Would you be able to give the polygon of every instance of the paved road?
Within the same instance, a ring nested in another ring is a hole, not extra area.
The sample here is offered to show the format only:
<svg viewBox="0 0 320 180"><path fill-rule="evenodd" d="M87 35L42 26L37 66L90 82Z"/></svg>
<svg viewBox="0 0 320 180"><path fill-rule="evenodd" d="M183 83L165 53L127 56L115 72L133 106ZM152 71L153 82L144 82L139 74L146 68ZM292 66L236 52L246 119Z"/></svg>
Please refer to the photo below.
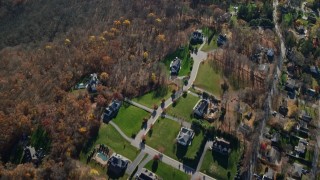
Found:
<svg viewBox="0 0 320 180"><path fill-rule="evenodd" d="M149 155L145 158L147 159L145 159L140 163L138 167L137 174L140 174L140 170L141 171L143 167L145 167L146 164L153 159L153 156Z"/></svg>
<svg viewBox="0 0 320 180"><path fill-rule="evenodd" d="M286 50L284 42L278 22L277 12L278 0L274 0L273 3L273 20L275 25L275 29L278 36L280 40L280 56L278 60L277 69L278 70L275 70L273 75L272 78L274 78L272 83L268 90L268 95L264 105L265 116L262 120L261 126L259 128L260 134L258 139L253 140L252 145L253 149L253 153L250 160L250 164L249 166L247 179L252 179L252 176L254 172L258 157L258 149L260 141L263 137L263 131L265 127L266 120L269 119L270 111L272 110L271 103L271 98L276 92L277 94L276 87L279 77L278 79L277 71L282 69L283 60L285 57Z"/></svg>
<svg viewBox="0 0 320 180"><path fill-rule="evenodd" d="M131 142L134 140L132 139L125 135L125 134L114 122L110 121L109 124L113 126L120 134L123 138L130 142Z"/></svg>
<svg viewBox="0 0 320 180"><path fill-rule="evenodd" d="M130 100L126 98L123 100L133 105L146 111L152 113L154 112L154 110L148 107L135 102Z"/></svg>
<svg viewBox="0 0 320 180"><path fill-rule="evenodd" d="M175 117L169 115L165 115L165 118L178 122L180 125L181 123L183 127L191 128L189 127L191 127L191 123L188 122Z"/></svg>
<svg viewBox="0 0 320 180"><path fill-rule="evenodd" d="M213 143L212 141L208 141L208 143L207 141L203 151L202 156L200 158L196 171L199 171L201 167L202 163L203 162L206 151L211 147L212 147Z"/></svg>
<svg viewBox="0 0 320 180"><path fill-rule="evenodd" d="M135 160L131 163L129 165L126 170L126 173L130 175L131 175L137 166L137 164L138 166L146 154L144 151L140 151L139 155L137 156Z"/></svg>
<svg viewBox="0 0 320 180"><path fill-rule="evenodd" d="M311 179L315 179L317 175L318 171L318 159L319 155L320 141L320 134L318 130L316 136L317 144L315 146L314 155L312 165ZM318 102L318 116L320 116L320 99ZM317 120L318 122L317 127L318 125L317 129L319 130L320 126L320 121L318 118Z"/></svg>

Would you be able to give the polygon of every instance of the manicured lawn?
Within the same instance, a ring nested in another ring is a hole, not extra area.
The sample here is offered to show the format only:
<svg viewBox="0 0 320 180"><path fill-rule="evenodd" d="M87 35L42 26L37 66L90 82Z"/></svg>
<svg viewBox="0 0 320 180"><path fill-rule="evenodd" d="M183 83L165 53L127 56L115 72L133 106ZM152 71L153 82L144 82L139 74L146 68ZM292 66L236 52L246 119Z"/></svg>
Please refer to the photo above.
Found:
<svg viewBox="0 0 320 180"><path fill-rule="evenodd" d="M190 52L189 51L188 46L184 46L183 48L179 48L174 52L173 53L166 56L162 62L165 66L168 71L169 74L170 68L170 64L175 57L181 58L182 62L181 68L179 72L179 76L184 76L188 75L188 74L191 70L190 68L192 67L191 62L192 61L190 56Z"/></svg>
<svg viewBox="0 0 320 180"><path fill-rule="evenodd" d="M221 77L219 73L214 71L214 70L210 65L208 61L205 61L203 64L201 63L194 85L207 91L217 96L218 96L222 93L221 86Z"/></svg>
<svg viewBox="0 0 320 180"><path fill-rule="evenodd" d="M93 144L89 149L90 149L87 153L81 152L80 156L80 160L84 163L86 163L87 154L98 144L104 144L108 147L110 148L117 153L122 155L126 157L132 161L134 160L139 151L135 147L131 146L129 142L122 138L122 136L118 133L116 129L110 125L104 124L102 124L99 130L99 132L96 140Z"/></svg>
<svg viewBox="0 0 320 180"><path fill-rule="evenodd" d="M176 157L175 152L175 140L180 130L180 124L169 119L161 118L154 124L152 131L152 133L151 138L148 134L146 142L147 144L148 145L157 150L163 150L163 153L173 158Z"/></svg>
<svg viewBox="0 0 320 180"><path fill-rule="evenodd" d="M180 180L189 180L190 178L191 177L187 174L182 172L181 171L174 168L164 163L159 161L159 162L154 164L154 162L153 160L146 164L145 168L150 170L162 178L162 179L167 180L175 179Z"/></svg>
<svg viewBox="0 0 320 180"><path fill-rule="evenodd" d="M216 35L214 35L210 42L206 43L208 42L205 43L201 50L205 52L208 52L213 50L217 48L218 48L217 44L216 40L217 41L218 36Z"/></svg>
<svg viewBox="0 0 320 180"><path fill-rule="evenodd" d="M127 136L130 137L134 134L136 134L140 131L144 117L148 117L147 118L150 116L149 113L137 107L132 105L128 105L127 103L124 103L121 107L116 118L111 121L114 121Z"/></svg>
<svg viewBox="0 0 320 180"><path fill-rule="evenodd" d="M191 145L186 148L186 147L176 144L175 140L181 128L180 124L169 119L160 119L153 125L152 136L148 135L146 141L149 146L157 150L161 150L165 154L172 158L180 161L192 167L196 167L197 163L197 160L194 160L197 153L200 147L204 137L202 132L196 134L193 140Z"/></svg>
<svg viewBox="0 0 320 180"><path fill-rule="evenodd" d="M235 177L237 169L237 164L239 160L241 154L240 150L235 151L234 149L229 156L229 158L225 157L218 153L213 151L207 151L205 155L204 160L200 169L200 171L212 177L223 180L224 179L228 180L228 174L230 174L230 179L232 179Z"/></svg>
<svg viewBox="0 0 320 180"><path fill-rule="evenodd" d="M171 91L175 88L173 87L169 85L169 86L159 88L142 96L132 99L132 101L133 101L146 106L150 108L153 108L153 105L161 103L161 100L164 99L168 99L171 95L172 92Z"/></svg>
<svg viewBox="0 0 320 180"><path fill-rule="evenodd" d="M199 98L192 95L188 94L186 98L182 97L179 98L175 106L171 105L167 110L167 113L170 115L177 117L186 121L191 122L192 120L191 113L192 115L193 108L199 100Z"/></svg>

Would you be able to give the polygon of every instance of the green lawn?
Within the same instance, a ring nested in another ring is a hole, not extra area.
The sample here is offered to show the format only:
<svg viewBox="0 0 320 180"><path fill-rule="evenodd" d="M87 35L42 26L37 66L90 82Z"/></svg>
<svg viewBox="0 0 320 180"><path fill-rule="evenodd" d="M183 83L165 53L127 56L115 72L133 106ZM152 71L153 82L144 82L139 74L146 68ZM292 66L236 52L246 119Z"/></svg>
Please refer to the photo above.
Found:
<svg viewBox="0 0 320 180"><path fill-rule="evenodd" d="M192 65L191 62L192 61L190 56L190 52L189 51L188 46L184 46L183 48L179 48L174 52L166 56L162 62L165 66L168 71L169 74L170 68L170 64L175 57L177 57L181 59L182 60L182 64L181 69L179 72L179 76L184 76L188 75L188 74L191 70Z"/></svg>
<svg viewBox="0 0 320 180"><path fill-rule="evenodd" d="M181 171L174 168L166 164L159 161L158 163L154 163L154 161L153 160L146 164L145 168L150 170L156 174L160 177L165 180L177 179L178 180L188 180L190 179L190 175L187 174L182 172Z"/></svg>
<svg viewBox="0 0 320 180"><path fill-rule="evenodd" d="M134 147L128 142L124 139L122 137L117 131L115 128L110 125L104 124L102 124L99 130L98 135L96 140L91 147L89 147L87 152L81 152L80 156L80 160L81 162L86 163L87 154L93 149L95 145L100 144L104 144L108 147L110 148L117 153L122 155L133 161L138 153L139 153L139 150Z"/></svg>
<svg viewBox="0 0 320 180"><path fill-rule="evenodd" d="M214 35L210 42L204 44L204 45L201 50L205 52L208 52L213 50L217 48L218 48L217 44L216 40L217 42L218 35Z"/></svg>
<svg viewBox="0 0 320 180"><path fill-rule="evenodd" d="M194 85L207 91L217 96L218 96L222 93L221 86L221 77L219 73L214 71L214 69L210 65L208 61L203 62L205 63L201 63Z"/></svg>
<svg viewBox="0 0 320 180"><path fill-rule="evenodd" d="M180 124L169 119L161 118L154 124L152 131L151 137L147 135L147 138L146 143L150 146L157 150L162 149L164 154L165 154L171 157L176 157L175 152L175 140L180 130Z"/></svg>
<svg viewBox="0 0 320 180"><path fill-rule="evenodd" d="M146 141L149 146L157 150L162 150L164 154L165 154L174 159L178 160L191 167L196 167L198 160L194 160L197 153L200 147L204 137L203 133L201 132L195 135L194 139L192 140L192 144L186 148L175 143L175 140L181 128L180 124L169 119L159 119L155 124L152 131L152 134L147 136L147 140Z"/></svg>
<svg viewBox="0 0 320 180"><path fill-rule="evenodd" d="M135 106L126 104L126 106L125 103L121 107L118 114L115 119L111 120L116 123L125 134L129 137L130 137L134 134L136 134L140 131L144 117L148 117L147 118L150 116L149 113Z"/></svg>
<svg viewBox="0 0 320 180"><path fill-rule="evenodd" d="M161 100L164 99L168 99L171 95L172 92L171 92L173 88L171 86L167 86L165 87L157 88L157 89L142 96L138 97L137 97L131 100L133 101L151 108L153 108L153 105L161 103Z"/></svg>
<svg viewBox="0 0 320 180"><path fill-rule="evenodd" d="M236 174L237 168L237 164L239 160L241 154L240 150L235 151L234 149L229 156L229 158L225 157L218 153L213 151L207 151L205 155L204 160L200 169L200 171L214 178L223 180L224 179L228 180L228 174L230 171L230 179L233 179Z"/></svg>
<svg viewBox="0 0 320 180"><path fill-rule="evenodd" d="M167 112L168 114L179 118L189 122L192 122L192 118L191 116L193 109L193 108L199 100L199 98L192 95L188 94L186 98L182 97L180 97L177 101L176 106L171 105L167 110Z"/></svg>

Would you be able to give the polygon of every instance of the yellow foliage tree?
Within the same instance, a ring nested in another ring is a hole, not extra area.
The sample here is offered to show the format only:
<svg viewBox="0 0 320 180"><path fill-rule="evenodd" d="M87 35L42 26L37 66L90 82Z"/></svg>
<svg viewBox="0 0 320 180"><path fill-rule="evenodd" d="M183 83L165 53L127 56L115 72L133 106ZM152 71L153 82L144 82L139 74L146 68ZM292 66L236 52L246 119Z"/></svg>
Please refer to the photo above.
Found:
<svg viewBox="0 0 320 180"><path fill-rule="evenodd" d="M155 73L152 73L151 77L151 81L154 83L156 83L157 78Z"/></svg>
<svg viewBox="0 0 320 180"><path fill-rule="evenodd" d="M148 17L155 17L155 14L154 13L150 13L149 12Z"/></svg>
<svg viewBox="0 0 320 180"><path fill-rule="evenodd" d="M104 72L102 72L100 76L100 79L104 81L106 81L108 79L109 75L108 73Z"/></svg>
<svg viewBox="0 0 320 180"><path fill-rule="evenodd" d="M165 41L165 35L164 34L160 34L157 36L157 40L163 42Z"/></svg>
<svg viewBox="0 0 320 180"><path fill-rule="evenodd" d="M84 133L88 130L87 129L86 127L83 127L79 128L79 130L80 133Z"/></svg>
<svg viewBox="0 0 320 180"><path fill-rule="evenodd" d="M143 54L143 58L146 59L148 58L148 52L146 50Z"/></svg>
<svg viewBox="0 0 320 180"><path fill-rule="evenodd" d="M158 23L161 23L163 21L159 18L158 18L154 20Z"/></svg>
<svg viewBox="0 0 320 180"><path fill-rule="evenodd" d="M132 23L127 19L125 20L124 20L123 24L127 26L128 26Z"/></svg>
<svg viewBox="0 0 320 180"><path fill-rule="evenodd" d="M68 39L65 39L64 44L66 45L70 45L71 43L70 39L66 38Z"/></svg>
<svg viewBox="0 0 320 180"><path fill-rule="evenodd" d="M96 37L94 36L89 36L89 41L91 42L95 41Z"/></svg>
<svg viewBox="0 0 320 180"><path fill-rule="evenodd" d="M117 21L114 21L114 25L119 26L117 25L121 25L121 22L119 20L115 20Z"/></svg>

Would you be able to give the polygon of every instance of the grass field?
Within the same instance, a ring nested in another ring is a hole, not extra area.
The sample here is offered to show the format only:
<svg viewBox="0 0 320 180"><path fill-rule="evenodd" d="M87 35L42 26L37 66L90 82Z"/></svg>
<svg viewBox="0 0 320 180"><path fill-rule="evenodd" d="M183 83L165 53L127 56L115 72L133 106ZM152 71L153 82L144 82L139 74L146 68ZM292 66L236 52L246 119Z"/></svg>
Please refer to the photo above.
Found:
<svg viewBox="0 0 320 180"><path fill-rule="evenodd" d="M203 62L205 63L201 63L194 85L207 91L219 97L222 92L221 87L221 77L219 73L215 72L211 66L209 65L208 61Z"/></svg>
<svg viewBox="0 0 320 180"><path fill-rule="evenodd" d="M122 105L116 118L112 120L112 121L116 123L125 134L129 137L130 137L134 134L136 134L140 131L144 117L148 117L147 118L150 116L149 113L135 106L131 105Z"/></svg>
<svg viewBox="0 0 320 180"><path fill-rule="evenodd" d="M159 119L157 123L155 123L155 124L152 131L152 135L147 136L147 144L153 148L157 150L163 151L163 153L174 159L181 161L187 165L191 166L192 167L196 167L197 163L197 160L192 160L195 158L196 154L200 147L204 137L203 133L201 132L195 135L194 139L192 140L192 144L186 148L186 147L179 145L175 143L176 141L175 140L180 130L180 124L171 120L167 119Z"/></svg>
<svg viewBox="0 0 320 180"><path fill-rule="evenodd" d="M167 180L175 179L180 180L189 180L191 176L178 170L166 164L159 161L159 162L154 164L154 162L153 160L146 164L145 168L150 170L162 178L162 179Z"/></svg>
<svg viewBox="0 0 320 180"><path fill-rule="evenodd" d="M207 151L205 155L204 160L201 166L200 171L208 175L217 179L225 180L229 179L233 179L236 174L237 168L237 164L239 160L241 154L240 150L235 151L234 149L229 156L229 158L225 157L218 153L213 151ZM227 178L229 174L230 178Z"/></svg>
<svg viewBox="0 0 320 180"><path fill-rule="evenodd" d="M191 116L193 109L193 108L199 100L199 98L188 94L186 98L182 97L179 98L176 104L176 106L171 105L167 110L167 113L170 115L177 117L186 121L191 122L193 118Z"/></svg>
<svg viewBox="0 0 320 180"><path fill-rule="evenodd" d="M122 155L126 157L132 161L134 160L136 156L139 152L135 147L131 146L131 144L124 139L122 137L117 131L115 128L110 125L104 124L102 124L99 130L99 132L96 140L91 147L90 147L88 152L81 152L80 157L80 161L84 162L85 163L86 162L87 154L98 144L104 144L108 147L110 148L117 153Z"/></svg>
<svg viewBox="0 0 320 180"><path fill-rule="evenodd" d="M88 155L93 149L97 144L104 144L115 152L124 156L133 161L139 152L139 150L132 146L131 145L131 144L121 137L121 135L110 125L102 124L99 130L99 132L95 142L93 142L91 147L89 147L87 152L82 151L80 154L80 161L84 164L86 164L86 162ZM106 170L106 169L102 167L92 160L91 160L89 164L88 165L92 168L98 171L101 176L106 177L107 177ZM119 179L126 179L129 177L125 174L124 176Z"/></svg>
<svg viewBox="0 0 320 180"><path fill-rule="evenodd" d="M168 99L171 95L172 92L171 91L175 88L170 85L166 87L162 87L157 89L142 96L138 97L137 97L131 100L133 101L151 108L153 108L153 105L161 103L161 100L164 99Z"/></svg>
<svg viewBox="0 0 320 180"><path fill-rule="evenodd" d="M171 120L163 118L160 118L154 125L152 131L151 137L147 135L147 141L146 139L147 144L157 150L163 150L163 153L171 157L176 157L175 153L175 149L174 146L176 137L178 134L180 130L180 124Z"/></svg>
<svg viewBox="0 0 320 180"><path fill-rule="evenodd" d="M201 50L205 52L208 52L213 50L217 48L218 48L217 44L216 40L217 41L218 36L216 35L215 34L209 43L205 43Z"/></svg>
<svg viewBox="0 0 320 180"><path fill-rule="evenodd" d="M180 48L176 50L176 51L171 54L167 55L162 62L165 66L168 71L169 74L170 68L170 64L175 57L181 58L182 62L181 68L179 72L179 76L184 76L188 75L188 73L192 70L189 68L193 67L191 65L191 60L190 53L187 45L182 48Z"/></svg>

